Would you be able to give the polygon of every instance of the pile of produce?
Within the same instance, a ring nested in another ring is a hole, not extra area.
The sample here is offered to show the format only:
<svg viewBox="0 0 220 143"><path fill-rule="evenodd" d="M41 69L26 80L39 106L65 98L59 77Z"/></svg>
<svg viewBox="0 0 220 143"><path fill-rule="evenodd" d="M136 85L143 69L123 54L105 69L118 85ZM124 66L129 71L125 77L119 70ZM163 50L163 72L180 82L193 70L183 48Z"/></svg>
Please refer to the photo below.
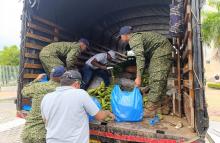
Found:
<svg viewBox="0 0 220 143"><path fill-rule="evenodd" d="M111 110L111 102L110 104L111 93L113 89L113 85L111 85L107 87L105 86L104 82L101 82L100 86L96 88L92 89L89 89L88 92L90 96L93 96L97 98L101 104L103 110Z"/></svg>

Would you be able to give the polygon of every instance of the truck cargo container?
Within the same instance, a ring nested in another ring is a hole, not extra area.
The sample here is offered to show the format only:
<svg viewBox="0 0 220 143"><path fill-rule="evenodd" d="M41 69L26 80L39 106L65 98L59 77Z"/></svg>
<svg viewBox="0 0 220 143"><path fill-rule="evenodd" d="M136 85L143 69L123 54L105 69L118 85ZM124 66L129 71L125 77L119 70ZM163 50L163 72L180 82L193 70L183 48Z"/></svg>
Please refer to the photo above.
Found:
<svg viewBox="0 0 220 143"><path fill-rule="evenodd" d="M174 62L171 72L174 75L171 81L174 89L172 95L172 115L164 116L164 119L158 124L154 126L149 126L147 118L141 122L131 123L121 123L111 122L107 124L96 122L90 122L90 129L91 141L96 142L141 142L158 143L199 142L204 142L204 138L209 124L203 84L204 78L203 56L202 45L200 17L200 11L202 4L202 0L183 0L184 32L183 36L173 37L169 34L170 9L169 5L175 1L167 0L24 0L24 5L22 17L21 45L20 66L19 83L17 101L17 116L23 117L28 113L22 109L23 105L31 105L31 99L23 97L21 94L22 87L27 84L37 77L38 74L44 72L39 57L39 53L43 47L53 42L62 41L75 41L82 37L88 38L91 43L91 50L78 58L77 66L80 68L88 58L97 53L107 51L110 49L117 51L117 59L111 62L112 66L126 60L126 56L122 52L119 42L117 38L117 34L121 26L129 25L132 26L135 32L142 31L154 31L166 36L172 42L176 48L173 53ZM175 126L179 121L183 124L182 128L176 130Z"/></svg>

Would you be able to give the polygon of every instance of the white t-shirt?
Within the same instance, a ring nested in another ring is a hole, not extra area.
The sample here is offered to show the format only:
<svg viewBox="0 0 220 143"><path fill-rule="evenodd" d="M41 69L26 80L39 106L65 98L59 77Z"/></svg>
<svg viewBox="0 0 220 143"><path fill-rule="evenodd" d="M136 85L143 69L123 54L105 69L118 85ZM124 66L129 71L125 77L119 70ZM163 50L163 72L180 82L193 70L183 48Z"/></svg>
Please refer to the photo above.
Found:
<svg viewBox="0 0 220 143"><path fill-rule="evenodd" d="M85 91L81 89L74 89L73 87L67 86L63 86L61 87L57 87L55 91L44 96L44 97L41 103L41 113L43 118L46 119L46 127L47 133L46 137L47 143L89 143L89 123L87 113L88 113L92 116L96 115L97 114L99 110L86 91Z"/></svg>
<svg viewBox="0 0 220 143"><path fill-rule="evenodd" d="M90 63L95 59L100 63L104 64L104 65L108 63L107 57L107 53L100 53L98 54L97 54L92 57L86 61L87 66L88 64L92 69L96 69L99 68L94 66Z"/></svg>

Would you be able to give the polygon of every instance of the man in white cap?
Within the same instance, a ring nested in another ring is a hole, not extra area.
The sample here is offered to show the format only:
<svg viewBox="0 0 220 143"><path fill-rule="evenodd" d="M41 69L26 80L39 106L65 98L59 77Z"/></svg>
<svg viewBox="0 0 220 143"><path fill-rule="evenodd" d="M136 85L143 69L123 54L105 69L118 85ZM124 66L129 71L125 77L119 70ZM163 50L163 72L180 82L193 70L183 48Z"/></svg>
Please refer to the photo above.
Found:
<svg viewBox="0 0 220 143"><path fill-rule="evenodd" d="M82 72L84 84L82 87L83 89L87 89L91 80L95 75L100 77L104 80L105 86L108 86L110 83L109 77L107 69L107 63L111 61L113 60L111 59L116 59L115 51L111 50L106 53L100 53L95 55L86 61L86 62L82 70Z"/></svg>

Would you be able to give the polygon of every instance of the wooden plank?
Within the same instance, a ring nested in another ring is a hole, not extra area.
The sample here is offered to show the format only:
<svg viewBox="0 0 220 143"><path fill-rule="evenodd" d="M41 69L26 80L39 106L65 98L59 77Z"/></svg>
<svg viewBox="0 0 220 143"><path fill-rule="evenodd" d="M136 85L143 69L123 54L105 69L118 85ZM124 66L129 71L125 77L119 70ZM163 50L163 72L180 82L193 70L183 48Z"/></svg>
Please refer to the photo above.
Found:
<svg viewBox="0 0 220 143"><path fill-rule="evenodd" d="M188 4L188 0L184 0L184 10L186 10Z"/></svg>
<svg viewBox="0 0 220 143"><path fill-rule="evenodd" d="M187 44L188 38L191 38L189 36L192 34L191 29L191 24L188 24L187 29L184 36L183 43L185 46Z"/></svg>
<svg viewBox="0 0 220 143"><path fill-rule="evenodd" d="M183 83L184 87L189 88L187 89L192 89L192 85L193 85L191 80L183 80Z"/></svg>
<svg viewBox="0 0 220 143"><path fill-rule="evenodd" d="M26 74L28 73L24 74L23 78L26 79L33 79L38 78L36 77L40 74L28 74L30 73Z"/></svg>
<svg viewBox="0 0 220 143"><path fill-rule="evenodd" d="M27 26L30 28L44 33L55 36L58 36L58 33L56 33L53 31L43 27L37 25L30 22L28 22Z"/></svg>
<svg viewBox="0 0 220 143"><path fill-rule="evenodd" d="M189 72L189 67L188 62L186 65L185 63L183 70L183 74L185 74Z"/></svg>
<svg viewBox="0 0 220 143"><path fill-rule="evenodd" d="M191 14L190 7L191 9L190 5L187 5L185 12L184 22L185 24L188 23L189 20L191 20L190 17L191 19Z"/></svg>
<svg viewBox="0 0 220 143"><path fill-rule="evenodd" d="M34 34L27 32L26 35L26 37L34 39L45 42L50 43L52 43L54 41L50 39L39 35Z"/></svg>
<svg viewBox="0 0 220 143"><path fill-rule="evenodd" d="M25 63L24 66L24 68L39 69L42 69L43 68L41 64L37 64Z"/></svg>
<svg viewBox="0 0 220 143"><path fill-rule="evenodd" d="M34 16L34 14L32 17L33 19L45 24L59 29L63 31L68 31L66 30L60 26L54 23L42 18L38 16Z"/></svg>
<svg viewBox="0 0 220 143"><path fill-rule="evenodd" d="M177 58L177 74L178 86L177 84L178 88L178 95L177 100L178 98L177 105L178 110L175 114L180 117L182 116L182 102L181 98L182 100L181 89L181 70L180 57L180 53L178 49ZM179 50L180 48L180 40L178 37L177 42L177 46Z"/></svg>
<svg viewBox="0 0 220 143"><path fill-rule="evenodd" d="M26 48L37 49L37 50L41 50L44 46L38 45L38 44L26 42L25 45Z"/></svg>
<svg viewBox="0 0 220 143"><path fill-rule="evenodd" d="M187 58L188 58L187 54L188 56L188 50L189 52L188 48L185 48L183 51L183 53L181 59L184 60Z"/></svg>
<svg viewBox="0 0 220 143"><path fill-rule="evenodd" d="M186 92L184 96L183 95L184 99L184 109L187 121L190 123L192 122L191 119L191 111L190 107L191 109L190 104L190 100L189 102L190 97Z"/></svg>
<svg viewBox="0 0 220 143"><path fill-rule="evenodd" d="M57 39L54 39L54 41L60 41L58 39L61 38L69 41L73 40L71 38L62 34L60 34L59 29L55 28L53 32L53 30L50 30L46 28L42 27L31 22L30 21L27 25L28 27L34 30L42 32L53 36L57 38Z"/></svg>
<svg viewBox="0 0 220 143"><path fill-rule="evenodd" d="M26 58L39 59L39 54L29 53L25 53L25 56Z"/></svg>
<svg viewBox="0 0 220 143"><path fill-rule="evenodd" d="M97 45L99 47L108 51L109 50L113 50L111 49L106 47L99 44L94 44ZM116 52L117 55L122 57L126 59L127 57L127 56L118 52ZM93 43L94 43L94 42L93 41Z"/></svg>

